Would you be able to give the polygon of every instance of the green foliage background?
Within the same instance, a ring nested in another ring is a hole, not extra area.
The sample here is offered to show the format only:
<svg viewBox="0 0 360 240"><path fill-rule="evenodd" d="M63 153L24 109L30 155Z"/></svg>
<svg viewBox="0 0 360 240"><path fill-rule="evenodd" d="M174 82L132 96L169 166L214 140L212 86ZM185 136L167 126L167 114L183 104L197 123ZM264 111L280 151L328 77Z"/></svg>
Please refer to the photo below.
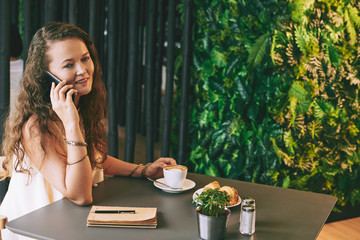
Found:
<svg viewBox="0 0 360 240"><path fill-rule="evenodd" d="M221 0L194 1L193 63L191 77L192 95L189 120L189 160L187 164L192 171L204 174L330 194L339 198L338 205L353 204L360 203L359 144L360 112L359 105L359 75L358 71L360 46L359 37L360 19L359 15L360 3L354 0ZM183 12L182 4L179 11Z"/></svg>

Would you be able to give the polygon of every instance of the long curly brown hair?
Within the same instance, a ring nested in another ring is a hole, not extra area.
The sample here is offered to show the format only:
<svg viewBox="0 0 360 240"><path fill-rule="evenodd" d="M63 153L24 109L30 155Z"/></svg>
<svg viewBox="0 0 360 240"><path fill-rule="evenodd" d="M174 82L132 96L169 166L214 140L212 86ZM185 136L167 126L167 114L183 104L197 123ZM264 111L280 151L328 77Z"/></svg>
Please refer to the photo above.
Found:
<svg viewBox="0 0 360 240"><path fill-rule="evenodd" d="M25 153L21 145L22 135L22 129L26 121L33 115L36 119L38 125L43 136L49 134L59 141L63 141L63 136L57 133L53 126L60 120L52 109L49 94L50 83L43 77L49 65L49 57L46 53L53 42L70 38L78 38L84 41L94 64L93 85L90 93L81 97L78 106L79 114L86 132L85 136L85 140L88 144L87 150L93 167L100 167L107 155L107 146L103 139L104 127L101 121L104 120L107 114L106 101L106 91L102 79L102 72L97 52L93 42L85 31L73 25L57 22L53 22L45 25L35 33L29 47L28 56L24 73L21 82L21 88L16 106L16 109L12 115L7 117L2 145L2 151L6 158L2 165L4 171L0 172L0 179L10 176L12 169L13 159L16 159L14 165L16 171L31 173L23 164Z"/></svg>

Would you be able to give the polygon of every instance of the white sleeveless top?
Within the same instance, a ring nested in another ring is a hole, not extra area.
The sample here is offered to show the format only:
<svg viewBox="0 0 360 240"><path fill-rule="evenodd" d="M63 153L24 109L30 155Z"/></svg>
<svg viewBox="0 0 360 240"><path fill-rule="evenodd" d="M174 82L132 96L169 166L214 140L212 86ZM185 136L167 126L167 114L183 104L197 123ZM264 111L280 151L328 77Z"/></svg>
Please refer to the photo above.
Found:
<svg viewBox="0 0 360 240"><path fill-rule="evenodd" d="M25 156L24 161L28 163L32 167L31 172L31 176L30 180L27 173L20 173L13 170L8 190L0 207L0 215L3 215L7 217L9 221L24 215L58 200L62 199L64 196L47 182L40 172L31 164L27 156ZM7 229L3 229L1 232L3 239L8 240L18 240L33 239L27 237L21 236L13 233ZM93 185L104 180L103 169L93 169Z"/></svg>

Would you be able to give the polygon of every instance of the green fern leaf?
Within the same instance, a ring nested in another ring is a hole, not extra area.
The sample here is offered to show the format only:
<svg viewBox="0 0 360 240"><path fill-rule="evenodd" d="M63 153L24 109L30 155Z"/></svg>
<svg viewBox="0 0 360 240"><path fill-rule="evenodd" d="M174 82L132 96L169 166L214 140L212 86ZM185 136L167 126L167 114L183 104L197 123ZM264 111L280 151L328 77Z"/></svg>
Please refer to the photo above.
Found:
<svg viewBox="0 0 360 240"><path fill-rule="evenodd" d="M315 101L314 106L314 117L321 122L323 121L326 115L325 111L320 107L322 106L320 106L318 101Z"/></svg>
<svg viewBox="0 0 360 240"><path fill-rule="evenodd" d="M360 27L360 18L359 13L357 8L351 6L348 8L349 16L350 18L353 23L358 27Z"/></svg>
<svg viewBox="0 0 360 240"><path fill-rule="evenodd" d="M292 181L290 187L295 188L306 190L308 190L307 184L308 186L309 182L309 181L311 177L311 175L305 175Z"/></svg>
<svg viewBox="0 0 360 240"><path fill-rule="evenodd" d="M298 106L298 110L300 114L304 114L307 113L307 112L310 107L312 103L311 99L307 99L309 98L305 99L299 102Z"/></svg>
<svg viewBox="0 0 360 240"><path fill-rule="evenodd" d="M208 34L205 34L204 38L202 39L203 41L202 40L203 44L203 47L205 51L209 51L209 47L210 45L209 41L210 43L209 36Z"/></svg>
<svg viewBox="0 0 360 240"><path fill-rule="evenodd" d="M309 95L305 89L296 82L294 82L291 87L289 91L289 97L295 97L298 101L297 100L298 106L297 104L297 109L301 114L305 114L308 110L312 102L310 95Z"/></svg>
<svg viewBox="0 0 360 240"><path fill-rule="evenodd" d="M206 15L205 19L207 23L214 23L217 21L214 18L213 14L214 10L214 8L215 7L211 6L206 10Z"/></svg>
<svg viewBox="0 0 360 240"><path fill-rule="evenodd" d="M275 139L271 137L270 140L272 143L273 148L276 155L280 160L281 158L280 150L276 143L276 140Z"/></svg>
<svg viewBox="0 0 360 240"><path fill-rule="evenodd" d="M304 12L312 7L315 1L316 0L294 0L296 1L292 1L289 3L289 7L291 11L291 17L293 21L302 24L306 24L308 20L304 14Z"/></svg>
<svg viewBox="0 0 360 240"><path fill-rule="evenodd" d="M327 48L330 62L331 62L333 66L338 67L340 67L342 62L341 63L341 58L339 53L338 52L336 47L332 45L328 45Z"/></svg>
<svg viewBox="0 0 360 240"><path fill-rule="evenodd" d="M212 76L215 72L214 66L213 66L212 62L208 59L209 60L205 60L202 64L201 69L204 77L206 78Z"/></svg>
<svg viewBox="0 0 360 240"><path fill-rule="evenodd" d="M275 30L275 34L272 37L271 47L270 50L270 54L272 61L273 64L275 64L275 49L277 37L277 30Z"/></svg>
<svg viewBox="0 0 360 240"><path fill-rule="evenodd" d="M360 193L359 189L353 189L351 192L350 197L350 201L353 207L354 206L355 206L357 202L359 202L360 197Z"/></svg>
<svg viewBox="0 0 360 240"><path fill-rule="evenodd" d="M220 174L218 170L215 165L211 164L208 166L209 167L205 169L205 175L217 177L221 176L220 175Z"/></svg>
<svg viewBox="0 0 360 240"><path fill-rule="evenodd" d="M233 73L234 67L235 69L236 65L237 67L240 60L240 58L236 56L237 57L234 57L228 61L230 62L227 67L225 73L226 76L232 73Z"/></svg>
<svg viewBox="0 0 360 240"><path fill-rule="evenodd" d="M325 27L327 31L327 34L323 36L324 40L324 42L328 45L335 44L339 42L342 37L343 31L340 31L339 28L336 27L332 25L328 24ZM337 21L335 18L333 21Z"/></svg>
<svg viewBox="0 0 360 240"><path fill-rule="evenodd" d="M279 153L280 153L285 165L288 166L293 166L294 164L294 156L289 155L286 153L280 150L279 149Z"/></svg>
<svg viewBox="0 0 360 240"><path fill-rule="evenodd" d="M221 67L225 67L227 62L226 56L216 49L213 49L211 52L211 58L212 60L215 64L217 66L221 68Z"/></svg>
<svg viewBox="0 0 360 240"><path fill-rule="evenodd" d="M285 132L284 137L284 142L287 149L290 154L293 155L295 154L295 150L297 147L297 145L292 136L291 131L290 129L289 131Z"/></svg>
<svg viewBox="0 0 360 240"><path fill-rule="evenodd" d="M249 53L248 62L249 68L254 68L259 67L264 59L267 55L266 54L267 45L270 40L268 38L272 36L268 33L265 34L259 37L251 48Z"/></svg>
<svg viewBox="0 0 360 240"><path fill-rule="evenodd" d="M325 117L334 113L335 112L334 108L330 102L329 104L326 100L322 99L321 99L314 102L314 114L315 118L316 118L320 121L326 120L325 119Z"/></svg>
<svg viewBox="0 0 360 240"><path fill-rule="evenodd" d="M291 87L289 91L289 95L290 97L294 96L296 98L300 100L304 100L306 97L307 93L305 89L296 82L294 82Z"/></svg>
<svg viewBox="0 0 360 240"><path fill-rule="evenodd" d="M291 98L290 96L289 103L289 108L288 106L290 114L289 121L290 121L289 126L290 127L295 125L296 116L296 112L298 100L296 97L292 96Z"/></svg>
<svg viewBox="0 0 360 240"><path fill-rule="evenodd" d="M322 128L321 123L320 121L316 120L312 121L312 122L308 124L308 129L310 134L312 138L312 139L316 139L314 138L319 137L319 134Z"/></svg>
<svg viewBox="0 0 360 240"><path fill-rule="evenodd" d="M283 181L282 188L288 188L291 182L290 177L288 176L286 176Z"/></svg>
<svg viewBox="0 0 360 240"><path fill-rule="evenodd" d="M295 29L295 39L296 43L300 50L303 54L306 54L307 50L307 42L309 42L309 38L305 28L301 26L296 26Z"/></svg>
<svg viewBox="0 0 360 240"><path fill-rule="evenodd" d="M246 89L246 85L245 87L243 83L242 82L242 78L238 77L237 76L235 80L236 88L234 89L238 90L235 92L237 92L242 100L245 101L248 99L249 99L249 95L247 90Z"/></svg>
<svg viewBox="0 0 360 240"><path fill-rule="evenodd" d="M201 63L202 59L199 59L201 58L197 55L199 54L194 53L193 56L193 65L194 65L196 70L200 70L201 68Z"/></svg>
<svg viewBox="0 0 360 240"><path fill-rule="evenodd" d="M356 41L356 31L352 22L349 15L349 11L345 11L344 19L346 23L346 28L348 32L350 40L349 43L352 45L354 45Z"/></svg>

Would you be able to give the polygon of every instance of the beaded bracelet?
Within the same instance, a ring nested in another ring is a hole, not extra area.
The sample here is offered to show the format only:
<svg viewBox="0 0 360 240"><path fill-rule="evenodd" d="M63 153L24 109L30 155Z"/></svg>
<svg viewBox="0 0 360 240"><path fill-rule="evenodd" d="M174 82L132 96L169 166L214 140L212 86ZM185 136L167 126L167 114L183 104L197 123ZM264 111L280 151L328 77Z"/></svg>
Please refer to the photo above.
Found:
<svg viewBox="0 0 360 240"><path fill-rule="evenodd" d="M87 147L87 143L85 142L71 141L70 141L66 139L64 139L66 143L67 144L73 146L82 146Z"/></svg>
<svg viewBox="0 0 360 240"><path fill-rule="evenodd" d="M131 177L136 170L141 166L143 166L143 164L140 164L136 166L133 170L128 176Z"/></svg>
<svg viewBox="0 0 360 240"><path fill-rule="evenodd" d="M79 160L72 163L67 163L67 165L73 165L78 163L84 160L88 155L87 153L86 155L85 155Z"/></svg>
<svg viewBox="0 0 360 240"><path fill-rule="evenodd" d="M147 163L142 170L141 175L141 177L146 178L147 177L146 174L146 169L153 163Z"/></svg>

